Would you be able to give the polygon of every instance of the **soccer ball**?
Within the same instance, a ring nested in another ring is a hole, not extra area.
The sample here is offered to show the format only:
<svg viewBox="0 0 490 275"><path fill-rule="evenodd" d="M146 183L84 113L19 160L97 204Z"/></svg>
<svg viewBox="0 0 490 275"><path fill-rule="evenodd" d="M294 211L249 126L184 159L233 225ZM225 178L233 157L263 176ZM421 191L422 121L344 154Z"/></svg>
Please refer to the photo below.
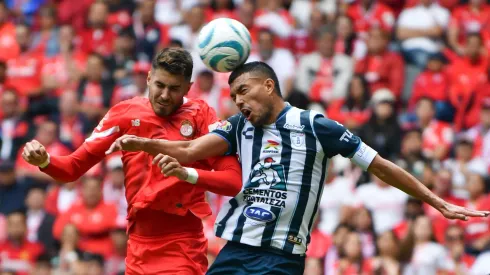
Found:
<svg viewBox="0 0 490 275"><path fill-rule="evenodd" d="M198 50L200 57L206 66L210 69L219 72L228 72L232 71L237 67L245 62L250 54L251 46L251 37L249 32L245 26L241 23L239 21L227 18L220 18L212 21L205 25L200 32L198 38Z"/></svg>

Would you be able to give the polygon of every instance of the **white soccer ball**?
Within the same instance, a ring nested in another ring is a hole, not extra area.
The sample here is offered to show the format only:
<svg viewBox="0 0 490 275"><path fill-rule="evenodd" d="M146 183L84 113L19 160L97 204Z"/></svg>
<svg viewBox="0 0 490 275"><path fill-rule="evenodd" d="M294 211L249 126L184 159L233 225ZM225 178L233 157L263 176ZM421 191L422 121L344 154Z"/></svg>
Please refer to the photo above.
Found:
<svg viewBox="0 0 490 275"><path fill-rule="evenodd" d="M232 71L237 67L245 62L250 54L251 46L251 37L249 32L245 26L241 23L239 21L227 18L220 18L212 21L205 25L200 32L198 38L198 51L201 59L209 69L219 72L228 72Z"/></svg>

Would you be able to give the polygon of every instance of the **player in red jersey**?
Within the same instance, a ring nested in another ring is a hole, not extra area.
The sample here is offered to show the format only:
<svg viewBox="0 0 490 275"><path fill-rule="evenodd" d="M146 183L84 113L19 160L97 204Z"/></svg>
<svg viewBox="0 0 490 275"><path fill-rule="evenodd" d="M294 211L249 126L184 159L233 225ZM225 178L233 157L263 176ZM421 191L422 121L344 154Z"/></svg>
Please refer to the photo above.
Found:
<svg viewBox="0 0 490 275"><path fill-rule="evenodd" d="M241 169L235 157L217 158L183 167L173 159L167 164L174 168L164 176L152 162L153 157L147 153L123 151L122 156L128 206L128 231L129 235L126 274L203 274L207 268L207 241L204 236L201 218L211 214L211 209L205 201L205 190L228 196L235 196L241 190ZM155 57L147 80L149 88L149 99L137 97L120 103L112 107L89 138L75 152L68 156L49 156L43 146L35 140L26 144L23 153L23 158L32 165L39 166L42 171L60 181L67 182L73 181L81 176L90 168L102 160L110 146L117 138L125 134L129 134L152 138L172 140L190 140L208 133L208 127L218 121L214 112L205 102L198 100L188 100L184 97L192 84L190 80L193 67L192 59L189 53L182 49L168 48L163 50Z"/></svg>

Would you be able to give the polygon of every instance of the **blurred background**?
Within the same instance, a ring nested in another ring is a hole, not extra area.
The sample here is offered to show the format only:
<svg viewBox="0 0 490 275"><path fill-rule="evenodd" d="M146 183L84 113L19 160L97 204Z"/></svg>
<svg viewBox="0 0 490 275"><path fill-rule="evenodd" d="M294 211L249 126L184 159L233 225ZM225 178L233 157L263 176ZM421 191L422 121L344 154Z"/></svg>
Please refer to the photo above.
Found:
<svg viewBox="0 0 490 275"><path fill-rule="evenodd" d="M196 38L202 26L214 18L227 17L239 20L249 29L254 44L249 60L263 60L275 69L285 98L294 106L316 110L344 124L385 157L403 167L438 195L453 203L477 210L490 210L488 171L490 167L490 4L483 0L142 0L5 0L0 2L0 275L47 274L107 275L123 274L126 245L126 203L124 195L124 176L120 156L112 155L93 168L79 181L61 185L22 160L19 153L26 141L35 138L45 145L50 154L68 154L80 145L112 105L135 96L146 96L146 78L152 56L163 47L183 47L192 52L194 59L193 85L188 97L205 99L223 119L238 112L229 97L227 74L208 71L196 52ZM432 208L354 167L348 160L335 158L331 163L308 252L306 274L454 275L490 273L490 219L477 218L466 222L448 221ZM213 236L214 216L204 221L208 238L210 264L224 242ZM209 194L208 200L216 214L226 198Z"/></svg>

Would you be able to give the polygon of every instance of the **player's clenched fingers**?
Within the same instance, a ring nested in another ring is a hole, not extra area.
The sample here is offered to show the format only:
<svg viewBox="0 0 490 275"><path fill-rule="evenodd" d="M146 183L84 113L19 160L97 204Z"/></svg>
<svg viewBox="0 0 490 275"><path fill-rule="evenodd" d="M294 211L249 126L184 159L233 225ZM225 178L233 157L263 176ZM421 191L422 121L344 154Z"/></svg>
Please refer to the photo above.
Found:
<svg viewBox="0 0 490 275"><path fill-rule="evenodd" d="M167 164L171 162L170 157L166 155L164 155L158 163L158 165L162 170L163 168L166 164Z"/></svg>
<svg viewBox="0 0 490 275"><path fill-rule="evenodd" d="M37 151L33 144L31 142L27 142L29 143L26 143L25 148L27 149L28 153L29 156L33 158L38 158L42 157L35 151Z"/></svg>
<svg viewBox="0 0 490 275"><path fill-rule="evenodd" d="M179 167L179 164L175 162L171 162L169 163L163 168L162 168L161 172L165 175L170 175L169 173L170 171Z"/></svg>
<svg viewBox="0 0 490 275"><path fill-rule="evenodd" d="M153 165L157 165L159 162L165 155L164 155L160 153L158 155L154 157L153 162L152 160Z"/></svg>

